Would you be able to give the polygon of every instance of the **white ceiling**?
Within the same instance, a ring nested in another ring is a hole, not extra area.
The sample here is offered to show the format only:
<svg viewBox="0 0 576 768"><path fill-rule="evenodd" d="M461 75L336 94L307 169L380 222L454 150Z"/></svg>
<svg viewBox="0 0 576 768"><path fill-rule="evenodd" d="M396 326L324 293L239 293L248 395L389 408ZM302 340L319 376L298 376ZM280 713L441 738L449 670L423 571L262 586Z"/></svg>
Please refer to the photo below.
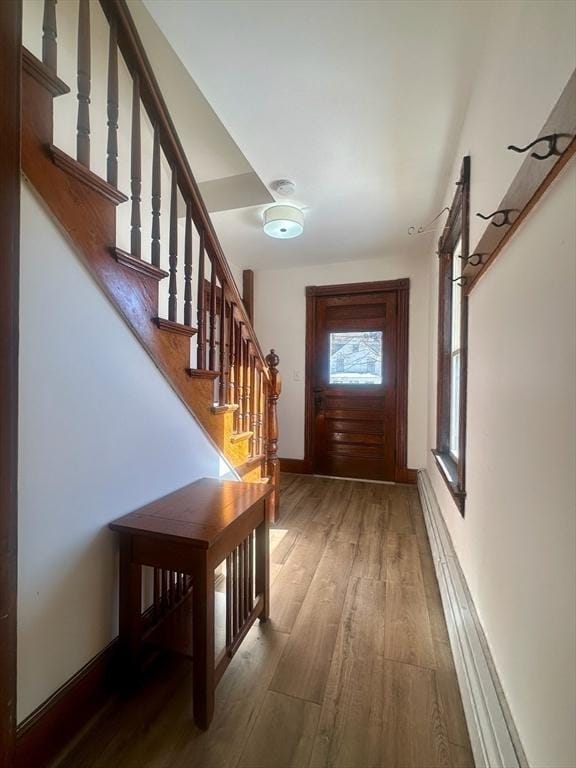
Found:
<svg viewBox="0 0 576 768"><path fill-rule="evenodd" d="M262 205L212 213L225 252L235 265L260 269L323 263L424 251L431 242L406 235L409 225L427 223L438 212L454 161L454 151L480 61L488 22L494 4L483 0L408 0L404 1L354 0L144 0L145 6L255 172L265 184L287 177L298 185L294 203L305 209L305 231L301 237L286 241L272 240L262 232Z"/></svg>
<svg viewBox="0 0 576 768"><path fill-rule="evenodd" d="M257 175L212 108L181 61L140 0L128 0L128 6L153 68L169 110L187 154L206 204L209 211L230 210L236 208L272 203L273 196ZM181 200L181 216L184 216L184 205Z"/></svg>

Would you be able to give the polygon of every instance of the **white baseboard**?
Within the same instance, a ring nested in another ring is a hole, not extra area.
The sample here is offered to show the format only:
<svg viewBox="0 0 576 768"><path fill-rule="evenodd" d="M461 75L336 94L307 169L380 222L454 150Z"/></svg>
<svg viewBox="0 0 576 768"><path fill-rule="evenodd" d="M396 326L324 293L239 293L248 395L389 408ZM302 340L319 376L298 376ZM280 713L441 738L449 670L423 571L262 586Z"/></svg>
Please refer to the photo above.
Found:
<svg viewBox="0 0 576 768"><path fill-rule="evenodd" d="M519 739L496 674L494 665L467 586L426 470L419 470L418 475L418 487L433 557L466 717L476 768L525 768L527 764Z"/></svg>

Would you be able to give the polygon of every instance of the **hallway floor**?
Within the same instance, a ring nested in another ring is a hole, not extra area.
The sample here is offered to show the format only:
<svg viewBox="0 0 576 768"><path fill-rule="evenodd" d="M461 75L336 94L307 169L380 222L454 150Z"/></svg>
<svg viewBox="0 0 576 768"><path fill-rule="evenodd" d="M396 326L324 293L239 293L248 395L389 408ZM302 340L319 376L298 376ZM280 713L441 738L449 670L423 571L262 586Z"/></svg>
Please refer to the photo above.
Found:
<svg viewBox="0 0 576 768"><path fill-rule="evenodd" d="M272 606L270 622L254 626L216 689L216 714L208 733L199 732L192 721L190 664L185 660L169 659L150 673L142 688L128 699L114 700L55 764L60 768L276 768L330 766L346 768L432 768L436 766L471 768L473 763L449 642L416 487L345 481L298 475L282 476L281 520L272 532Z"/></svg>

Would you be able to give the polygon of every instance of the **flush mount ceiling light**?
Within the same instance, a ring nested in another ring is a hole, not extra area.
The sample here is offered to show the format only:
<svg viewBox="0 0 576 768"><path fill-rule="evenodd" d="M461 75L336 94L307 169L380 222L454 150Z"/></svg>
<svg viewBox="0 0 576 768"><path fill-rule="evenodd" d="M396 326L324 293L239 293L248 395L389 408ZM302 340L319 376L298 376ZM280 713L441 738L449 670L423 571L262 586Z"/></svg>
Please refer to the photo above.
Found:
<svg viewBox="0 0 576 768"><path fill-rule="evenodd" d="M271 237L282 239L295 238L303 233L304 215L302 211L294 206L284 205L276 205L267 209L264 213L264 232Z"/></svg>

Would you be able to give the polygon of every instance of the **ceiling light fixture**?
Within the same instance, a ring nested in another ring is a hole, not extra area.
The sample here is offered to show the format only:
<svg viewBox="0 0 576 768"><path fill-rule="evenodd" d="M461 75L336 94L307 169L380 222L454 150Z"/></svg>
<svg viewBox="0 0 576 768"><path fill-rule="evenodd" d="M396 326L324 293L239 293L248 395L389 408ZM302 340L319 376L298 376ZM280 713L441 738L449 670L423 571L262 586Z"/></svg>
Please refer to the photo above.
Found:
<svg viewBox="0 0 576 768"><path fill-rule="evenodd" d="M265 210L264 215L264 232L271 237L282 239L287 239L297 237L303 233L304 215L302 211L294 206L284 205L275 205Z"/></svg>

